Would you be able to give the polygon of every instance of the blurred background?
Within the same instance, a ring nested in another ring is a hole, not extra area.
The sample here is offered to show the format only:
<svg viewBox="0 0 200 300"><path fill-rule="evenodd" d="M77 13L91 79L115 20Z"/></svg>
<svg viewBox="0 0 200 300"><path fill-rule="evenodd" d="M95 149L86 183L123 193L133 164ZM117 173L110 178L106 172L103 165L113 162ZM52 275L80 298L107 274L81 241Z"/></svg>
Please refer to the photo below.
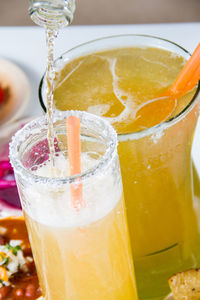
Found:
<svg viewBox="0 0 200 300"><path fill-rule="evenodd" d="M133 24L138 23L185 22L200 22L200 0L76 0L77 7L73 24L75 25L104 24ZM27 13L29 2L28 0L0 0L0 26L13 26L34 25Z"/></svg>

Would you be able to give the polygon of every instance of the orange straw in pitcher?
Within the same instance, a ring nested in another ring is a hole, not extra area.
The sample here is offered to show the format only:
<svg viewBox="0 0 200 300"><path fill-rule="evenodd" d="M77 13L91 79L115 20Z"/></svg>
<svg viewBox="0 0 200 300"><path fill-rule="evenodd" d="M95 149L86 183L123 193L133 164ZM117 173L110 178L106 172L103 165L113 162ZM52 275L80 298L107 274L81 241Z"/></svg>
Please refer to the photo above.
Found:
<svg viewBox="0 0 200 300"><path fill-rule="evenodd" d="M165 102L161 102L160 108L161 118L157 123L153 118L151 126L153 126L164 121L171 115L174 110L176 106L176 99L182 96L194 88L200 79L200 43L199 43L193 54L187 62L170 88L169 88L156 100L159 101L163 100ZM149 116L154 116L153 113L156 101L150 102L140 108L137 112L136 116L139 116L138 121L148 119L149 123ZM164 100L168 100L167 102Z"/></svg>
<svg viewBox="0 0 200 300"><path fill-rule="evenodd" d="M68 152L69 162L69 175L71 176L79 174L81 174L81 150L80 129L80 120L78 117L74 116L69 116L66 121L67 133ZM74 208L79 209L83 206L83 197L82 184L83 183L80 182L76 183L71 183L70 186L71 201Z"/></svg>
<svg viewBox="0 0 200 300"><path fill-rule="evenodd" d="M172 96L178 94L179 96L183 95L194 88L197 83L200 79L200 42L197 47L189 59L171 87L161 96Z"/></svg>

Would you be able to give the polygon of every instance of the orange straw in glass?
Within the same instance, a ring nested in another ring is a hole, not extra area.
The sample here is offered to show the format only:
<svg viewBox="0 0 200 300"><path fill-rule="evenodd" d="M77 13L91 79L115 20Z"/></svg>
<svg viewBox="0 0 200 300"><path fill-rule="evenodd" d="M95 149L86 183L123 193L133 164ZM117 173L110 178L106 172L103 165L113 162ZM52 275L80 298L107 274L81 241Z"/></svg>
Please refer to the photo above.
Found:
<svg viewBox="0 0 200 300"><path fill-rule="evenodd" d="M80 120L78 117L74 116L69 116L66 121L67 133L68 152L69 162L69 175L71 176L79 174L81 174L81 150L80 129ZM78 183L74 183L70 184L70 188L71 200L73 207L77 209L77 210L84 205L83 198L82 183L80 182L76 182Z"/></svg>
<svg viewBox="0 0 200 300"><path fill-rule="evenodd" d="M200 42L197 47L189 59L171 87L161 96L172 96L178 94L179 94L179 96L183 95L190 90L195 87L195 86L200 79Z"/></svg>

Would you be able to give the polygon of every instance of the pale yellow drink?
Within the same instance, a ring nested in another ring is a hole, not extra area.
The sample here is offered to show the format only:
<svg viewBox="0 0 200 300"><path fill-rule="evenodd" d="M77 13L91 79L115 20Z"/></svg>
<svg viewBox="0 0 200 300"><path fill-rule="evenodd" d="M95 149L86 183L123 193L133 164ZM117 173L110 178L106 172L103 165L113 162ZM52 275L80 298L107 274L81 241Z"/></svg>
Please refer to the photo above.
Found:
<svg viewBox="0 0 200 300"><path fill-rule="evenodd" d="M55 227L42 224L34 220L25 213L26 222L30 235L33 251L41 286L46 299L51 300L64 300L73 299L80 300L85 299L100 300L105 299L109 300L113 299L118 300L133 300L137 299L133 280L132 265L130 249L127 245L128 243L128 235L126 221L124 213L123 199L121 198L112 211L102 218L85 226L75 227Z"/></svg>
<svg viewBox="0 0 200 300"><path fill-rule="evenodd" d="M96 117L80 113L82 130L81 140L82 148L81 162L82 170L81 181L83 188L83 197L84 205L75 206L70 193L70 184L79 185L81 180L68 177L69 171L67 153L66 134L62 134L65 129L65 120L59 121L54 126L58 142L54 161L55 165L53 169L46 155L47 145L43 139L39 143L34 140L25 129L25 142L28 146L26 150L22 142L23 153L21 160L28 170L26 176L17 173L17 167L15 171L29 235L40 283L45 300L99 300L103 299L128 300L137 300L137 296L129 238L124 204L122 184L116 147L117 141L114 130L100 119L95 123ZM35 130L37 138L39 134L46 136L43 130L47 130L47 126L41 123L41 130ZM31 134L34 135L34 126ZM33 148L29 145L33 143ZM15 153L15 148L11 153Z"/></svg>

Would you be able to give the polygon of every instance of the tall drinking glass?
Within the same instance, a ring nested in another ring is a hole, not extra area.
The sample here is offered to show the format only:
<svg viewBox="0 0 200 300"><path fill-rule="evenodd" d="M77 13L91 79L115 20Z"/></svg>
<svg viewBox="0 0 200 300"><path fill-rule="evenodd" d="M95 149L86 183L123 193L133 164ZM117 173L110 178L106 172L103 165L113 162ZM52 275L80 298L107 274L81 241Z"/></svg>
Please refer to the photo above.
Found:
<svg viewBox="0 0 200 300"><path fill-rule="evenodd" d="M119 147L119 155L126 202L127 206L128 221L134 258L139 295L141 299L164 297L169 291L167 278L176 272L193 267L200 267L200 247L199 174L195 168L191 153L194 134L199 114L199 86L184 97L177 99L176 108L172 110L170 99L164 98L159 98L163 93L173 82L191 54L176 44L166 40L150 36L134 35L123 35L93 41L72 49L55 61L55 66L57 73L57 81L55 87L55 106L57 110L75 109L86 110L102 116L112 123L118 133ZM45 86L41 83L40 91L41 101ZM140 108L143 115L138 115L138 108Z"/></svg>
<svg viewBox="0 0 200 300"><path fill-rule="evenodd" d="M83 112L65 112L54 115L55 142L55 166L53 170L49 160L49 150L47 140L47 134L48 126L46 117L42 117L29 123L14 136L10 145L10 158L14 169L34 257L43 294L46 300L110 299L120 300L137 299L133 268L128 234L121 179L117 150L117 135L110 125L100 118ZM66 118L71 115L79 116L81 123L81 147L82 173L71 177L68 174L68 148L66 134ZM74 203L70 193L70 187L78 188L81 184L83 192L83 203Z"/></svg>

